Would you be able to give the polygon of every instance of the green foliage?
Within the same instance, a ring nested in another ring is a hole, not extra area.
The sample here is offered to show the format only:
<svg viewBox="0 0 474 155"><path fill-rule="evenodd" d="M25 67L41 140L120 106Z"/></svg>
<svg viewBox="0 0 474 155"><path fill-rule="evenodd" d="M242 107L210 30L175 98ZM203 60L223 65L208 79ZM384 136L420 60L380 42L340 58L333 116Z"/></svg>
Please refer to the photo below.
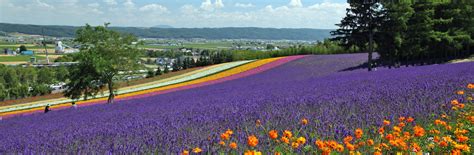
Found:
<svg viewBox="0 0 474 155"><path fill-rule="evenodd" d="M55 74L51 69L47 68L41 68L40 70L39 68L38 77L38 83L41 84L52 84L54 81Z"/></svg>
<svg viewBox="0 0 474 155"><path fill-rule="evenodd" d="M75 99L84 94L84 96L92 95L98 92L103 87L107 86L110 95L109 96L108 103L113 103L115 95L114 81L120 72L128 73L130 71L134 71L140 67L139 60L140 62L141 51L137 49L136 45L131 44L138 41L136 37L130 34L124 34L108 29L108 23L103 26L93 27L89 25L86 26L77 30L75 41L81 44L81 51L77 58L79 65L76 65L77 68L72 70L68 91L66 92L66 96Z"/></svg>
<svg viewBox="0 0 474 155"><path fill-rule="evenodd" d="M27 51L27 49L25 45L21 45L19 48L20 52Z"/></svg>
<svg viewBox="0 0 474 155"><path fill-rule="evenodd" d="M444 62L454 59L468 57L474 53L471 49L474 44L473 37L474 33L473 3L464 1L438 1L428 0L426 1L385 1L369 4L377 7L366 7L362 1L352 1L345 18L337 25L341 28L331 33L336 37L332 40L337 40L347 49L358 47L360 51L364 51L370 43L371 33L366 33L373 31L374 45L380 56L380 60L383 64L397 67L403 64L407 65L426 64ZM369 51L369 64L371 59Z"/></svg>
<svg viewBox="0 0 474 155"><path fill-rule="evenodd" d="M73 54L68 54L63 56L62 56L54 60L56 61L53 62L72 62L74 61L74 57Z"/></svg>
<svg viewBox="0 0 474 155"><path fill-rule="evenodd" d="M159 68L161 67L158 67L156 72L155 75L158 76L163 74L161 69Z"/></svg>
<svg viewBox="0 0 474 155"><path fill-rule="evenodd" d="M56 68L55 74L56 78L56 80L61 81L67 81L68 79L69 73L68 68L64 66L59 66L61 67Z"/></svg>

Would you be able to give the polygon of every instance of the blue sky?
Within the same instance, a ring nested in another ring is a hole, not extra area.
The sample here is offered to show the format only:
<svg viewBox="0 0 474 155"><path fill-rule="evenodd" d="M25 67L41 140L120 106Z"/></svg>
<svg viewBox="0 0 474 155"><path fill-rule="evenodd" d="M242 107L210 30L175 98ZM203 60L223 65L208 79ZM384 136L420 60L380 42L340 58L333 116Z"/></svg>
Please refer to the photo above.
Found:
<svg viewBox="0 0 474 155"><path fill-rule="evenodd" d="M321 28L328 29L335 28L334 24L338 23L345 13L345 8L347 7L346 0L0 0L0 22L47 25L83 25L87 23L94 25L101 24L105 22L111 22L113 26L127 26L148 27L156 25L169 25L175 27L262 27L285 28Z"/></svg>

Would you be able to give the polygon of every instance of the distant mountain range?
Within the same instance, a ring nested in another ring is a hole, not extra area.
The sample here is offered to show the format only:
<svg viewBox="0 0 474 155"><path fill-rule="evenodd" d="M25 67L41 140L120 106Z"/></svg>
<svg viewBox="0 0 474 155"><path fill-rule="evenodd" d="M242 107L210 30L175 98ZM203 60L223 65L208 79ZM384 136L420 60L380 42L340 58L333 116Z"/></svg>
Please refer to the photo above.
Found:
<svg viewBox="0 0 474 155"><path fill-rule="evenodd" d="M153 28L174 28L172 26L168 25L157 25L155 26L151 27Z"/></svg>
<svg viewBox="0 0 474 155"><path fill-rule="evenodd" d="M285 28L281 29L273 28L265 28L245 27L239 28L235 27L221 28L163 28L161 27L167 25L159 25L160 28L154 27L149 28L131 27L111 27L111 29L116 30L120 32L133 34L143 38L157 38L180 39L200 38L207 39L256 39L279 40L323 40L330 37L330 30L326 29L293 29ZM36 25L1 23L0 23L0 31L9 33L12 32L17 32L27 34L33 34L40 35L44 31L44 35L56 37L74 37L76 30L80 27L70 26Z"/></svg>

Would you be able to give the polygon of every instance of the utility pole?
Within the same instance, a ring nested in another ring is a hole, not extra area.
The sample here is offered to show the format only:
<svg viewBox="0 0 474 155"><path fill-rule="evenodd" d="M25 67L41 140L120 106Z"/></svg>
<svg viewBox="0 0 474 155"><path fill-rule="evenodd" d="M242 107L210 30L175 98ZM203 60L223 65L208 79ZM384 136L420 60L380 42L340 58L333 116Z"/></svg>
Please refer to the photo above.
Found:
<svg viewBox="0 0 474 155"><path fill-rule="evenodd" d="M46 44L46 40L44 34L44 27L42 30L42 35L43 39L42 43L44 47L45 51L47 64L50 64L49 57L48 58L48 53Z"/></svg>

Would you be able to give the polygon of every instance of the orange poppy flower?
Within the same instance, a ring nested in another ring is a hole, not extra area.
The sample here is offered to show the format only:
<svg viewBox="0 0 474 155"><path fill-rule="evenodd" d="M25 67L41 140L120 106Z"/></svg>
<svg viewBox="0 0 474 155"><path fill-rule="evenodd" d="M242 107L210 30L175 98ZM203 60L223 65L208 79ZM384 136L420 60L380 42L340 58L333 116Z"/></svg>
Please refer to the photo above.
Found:
<svg viewBox="0 0 474 155"><path fill-rule="evenodd" d="M451 100L451 104L454 105L460 104L459 103L459 101L457 100Z"/></svg>
<svg viewBox="0 0 474 155"><path fill-rule="evenodd" d="M372 139L368 139L370 140L367 140L367 144L370 146L371 146L375 143L374 142Z"/></svg>
<svg viewBox="0 0 474 155"><path fill-rule="evenodd" d="M203 150L198 147L194 148L193 151L194 153L198 153L203 152L201 151Z"/></svg>
<svg viewBox="0 0 474 155"><path fill-rule="evenodd" d="M457 137L458 142L463 143L469 140L469 138L467 136L459 135Z"/></svg>
<svg viewBox="0 0 474 155"><path fill-rule="evenodd" d="M464 91L460 90L456 92L458 95L464 95L466 93Z"/></svg>
<svg viewBox="0 0 474 155"><path fill-rule="evenodd" d="M297 138L296 142L297 140L297 144L298 143L302 145L306 143L306 139L304 137L301 137Z"/></svg>
<svg viewBox="0 0 474 155"><path fill-rule="evenodd" d="M336 146L335 150L339 152L343 152L344 150L344 146L339 144L339 145Z"/></svg>
<svg viewBox="0 0 474 155"><path fill-rule="evenodd" d="M247 142L248 146L253 147L257 146L258 144L258 138L256 136L252 135L248 137Z"/></svg>
<svg viewBox="0 0 474 155"><path fill-rule="evenodd" d="M346 143L346 148L350 151L354 151L355 150L355 146L349 143Z"/></svg>
<svg viewBox="0 0 474 155"><path fill-rule="evenodd" d="M393 140L394 138L395 137L391 134L387 134L385 137L385 139L389 140Z"/></svg>
<svg viewBox="0 0 474 155"><path fill-rule="evenodd" d="M399 117L399 121L402 122L405 120L405 117Z"/></svg>
<svg viewBox="0 0 474 155"><path fill-rule="evenodd" d="M315 143L316 146L320 149L324 148L326 146L324 142L320 140L316 140Z"/></svg>
<svg viewBox="0 0 474 155"><path fill-rule="evenodd" d="M467 88L470 89L474 89L474 84L471 83L467 85Z"/></svg>
<svg viewBox="0 0 474 155"><path fill-rule="evenodd" d="M182 150L184 151L180 154L183 155L189 155L189 151L187 150Z"/></svg>
<svg viewBox="0 0 474 155"><path fill-rule="evenodd" d="M439 144L440 147L447 147L448 145L449 144L445 141L441 141Z"/></svg>
<svg viewBox="0 0 474 155"><path fill-rule="evenodd" d="M291 145L293 149L297 149L299 147L299 143L295 142L294 141Z"/></svg>
<svg viewBox="0 0 474 155"><path fill-rule="evenodd" d="M414 121L414 118L410 117L408 117L407 120L408 123L410 123Z"/></svg>
<svg viewBox="0 0 474 155"><path fill-rule="evenodd" d="M232 149L237 149L238 145L237 147L237 143L233 142L229 144L229 147Z"/></svg>
<svg viewBox="0 0 474 155"><path fill-rule="evenodd" d="M386 120L385 121L384 119L383 124L386 126L390 125L390 121Z"/></svg>
<svg viewBox="0 0 474 155"><path fill-rule="evenodd" d="M222 133L220 136L222 140L229 140L230 136L230 135L226 133Z"/></svg>
<svg viewBox="0 0 474 155"><path fill-rule="evenodd" d="M230 129L228 129L225 133L229 135L232 135L233 133L234 132Z"/></svg>
<svg viewBox="0 0 474 155"><path fill-rule="evenodd" d="M225 142L224 141L220 141L219 144L220 145L225 146Z"/></svg>
<svg viewBox="0 0 474 155"><path fill-rule="evenodd" d="M355 136L358 140L359 139L361 138L363 134L363 130L359 128L355 130Z"/></svg>
<svg viewBox="0 0 474 155"><path fill-rule="evenodd" d="M400 133L401 132L401 128L397 126L394 126L393 128L394 132Z"/></svg>
<svg viewBox="0 0 474 155"><path fill-rule="evenodd" d="M303 125L307 125L308 124L308 120L305 118L304 117L301 121L302 126Z"/></svg>
<svg viewBox="0 0 474 155"><path fill-rule="evenodd" d="M353 139L353 137L351 136L347 136L343 139L344 143L350 143Z"/></svg>
<svg viewBox="0 0 474 155"><path fill-rule="evenodd" d="M286 137L282 137L281 140L283 143L289 144L289 139Z"/></svg>
<svg viewBox="0 0 474 155"><path fill-rule="evenodd" d="M275 130L271 130L271 132L270 130L268 134L271 139L275 139L278 138L278 132Z"/></svg>
<svg viewBox="0 0 474 155"><path fill-rule="evenodd" d="M378 129L379 134L384 134L384 130L385 131L383 127L382 127Z"/></svg>
<svg viewBox="0 0 474 155"><path fill-rule="evenodd" d="M425 131L422 127L418 126L414 126L416 127L413 127L414 132L414 136L419 137L424 136L425 132Z"/></svg>
<svg viewBox="0 0 474 155"><path fill-rule="evenodd" d="M284 136L288 138L292 138L292 132L287 130L285 130L283 134Z"/></svg>

